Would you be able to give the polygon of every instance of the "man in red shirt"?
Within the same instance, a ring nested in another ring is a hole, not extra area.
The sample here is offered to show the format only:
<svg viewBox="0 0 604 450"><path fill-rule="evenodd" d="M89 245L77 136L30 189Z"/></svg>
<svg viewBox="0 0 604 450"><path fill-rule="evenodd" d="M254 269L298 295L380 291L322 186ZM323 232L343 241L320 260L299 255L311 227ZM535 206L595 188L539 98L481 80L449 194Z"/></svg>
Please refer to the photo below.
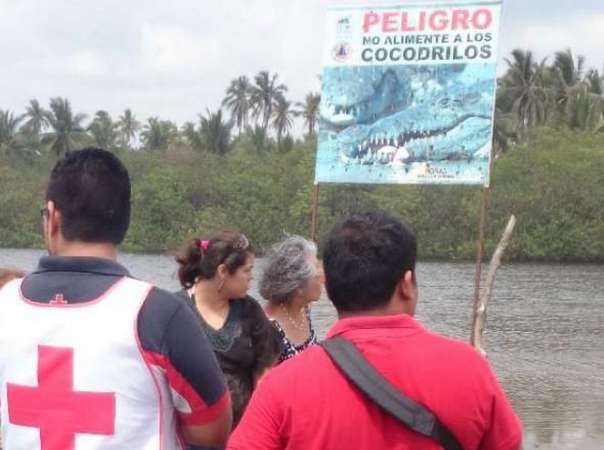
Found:
<svg viewBox="0 0 604 450"><path fill-rule="evenodd" d="M382 213L355 214L339 223L331 232L324 248L324 258L327 292L338 312L339 319L326 337L340 336L352 342L369 362L399 391L430 410L451 433L465 450L515 450L521 447L522 427L486 360L468 344L431 333L413 319L418 296L415 277L416 241L414 234L396 219ZM300 450L439 449L441 444L410 429L376 405L346 379L321 346L315 346L272 370L258 387L239 426L231 437L228 446L229 450L276 449Z"/></svg>

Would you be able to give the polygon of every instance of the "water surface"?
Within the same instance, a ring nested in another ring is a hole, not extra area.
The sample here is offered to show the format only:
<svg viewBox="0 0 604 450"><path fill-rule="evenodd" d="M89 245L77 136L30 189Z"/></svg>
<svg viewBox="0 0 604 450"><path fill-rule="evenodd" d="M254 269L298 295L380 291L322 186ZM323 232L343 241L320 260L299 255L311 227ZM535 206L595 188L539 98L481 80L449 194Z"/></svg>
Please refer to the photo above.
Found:
<svg viewBox="0 0 604 450"><path fill-rule="evenodd" d="M502 267L497 275L494 296L489 306L485 340L489 358L525 427L525 449L595 450L604 448L604 265L587 265L511 264ZM474 265L467 263L430 262L418 264L418 277L420 297L417 318L428 328L449 336L467 340L470 333L470 312L472 300ZM170 290L177 290L176 267L172 258L165 255L120 255L120 261L136 276ZM42 253L38 251L0 249L0 267L12 266L31 271ZM322 298L313 309L313 319L319 333L322 337L335 318L334 311L326 298ZM255 283L251 294L258 296ZM259 259L256 273L263 263Z"/></svg>

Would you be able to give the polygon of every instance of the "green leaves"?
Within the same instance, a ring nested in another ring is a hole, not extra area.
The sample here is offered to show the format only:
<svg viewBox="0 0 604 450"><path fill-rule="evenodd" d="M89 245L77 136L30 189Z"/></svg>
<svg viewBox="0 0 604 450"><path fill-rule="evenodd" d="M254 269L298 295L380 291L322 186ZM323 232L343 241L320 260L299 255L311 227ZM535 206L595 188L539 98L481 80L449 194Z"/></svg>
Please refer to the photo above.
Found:
<svg viewBox="0 0 604 450"><path fill-rule="evenodd" d="M83 114L73 114L70 102L64 98L57 97L50 100L50 110L47 115L50 131L42 137L42 143L49 146L51 152L58 156L76 148L77 145L81 144L85 141L87 136L82 124L87 115Z"/></svg>
<svg viewBox="0 0 604 450"><path fill-rule="evenodd" d="M212 112L208 110L205 116L200 116L200 133L201 143L209 152L221 155L227 154L231 147L231 137L232 123L223 120L222 111Z"/></svg>
<svg viewBox="0 0 604 450"><path fill-rule="evenodd" d="M21 147L21 145L18 134L18 129L19 125L23 119L23 117L15 116L12 112L0 110L0 153L6 156L10 156L18 151Z"/></svg>
<svg viewBox="0 0 604 450"><path fill-rule="evenodd" d="M602 237L604 233L603 211L604 187L604 143L602 135L562 132L547 128L534 130L530 136L531 145L518 146L495 163L491 215L491 234L505 226L506 216L514 212L518 218L518 226L508 253L510 258L556 261L575 261L604 260Z"/></svg>
<svg viewBox="0 0 604 450"><path fill-rule="evenodd" d="M312 140L294 142L287 153L270 146L256 151L251 140L238 139L226 155L194 151L169 144L166 152L125 152L121 157L131 173L133 188L132 222L123 248L128 251L174 251L188 238L207 235L219 229L239 229L247 234L255 247L261 251L282 237L285 232L309 236L316 142ZM604 136L600 134L558 131L548 128L530 130L529 143L514 145L495 162L487 235L487 255L491 252L510 214L518 216L518 224L507 257L524 260L604 261ZM323 240L331 226L345 215L353 212L376 209L386 210L406 220L417 231L421 258L471 259L475 256L480 190L475 187L331 185L321 185L318 215L318 239ZM0 159L0 207L4 213L0 218L0 246L42 246L38 209L43 200L45 183L55 158L13 168Z"/></svg>
<svg viewBox="0 0 604 450"><path fill-rule="evenodd" d="M103 110L96 111L96 113L92 122L87 129L91 134L96 146L106 149L111 149L115 147L118 138L117 125L113 121L108 112Z"/></svg>
<svg viewBox="0 0 604 450"><path fill-rule="evenodd" d="M147 150L166 150L171 141L178 136L178 128L173 122L160 119L156 117L151 117L144 126L141 135L142 142Z"/></svg>
<svg viewBox="0 0 604 450"><path fill-rule="evenodd" d="M303 118L307 131L307 135L310 137L315 135L316 128L319 122L320 110L321 94L311 92L306 95L304 102L299 102L295 105L300 109L296 113Z"/></svg>
<svg viewBox="0 0 604 450"><path fill-rule="evenodd" d="M539 63L534 60L532 52L515 49L507 60L508 70L498 81L497 105L495 127L495 141L504 151L510 134L504 121L511 123L509 119L513 121L519 138L526 139L530 129L544 125L559 128L565 127L576 130L599 132L604 129L604 113L603 80L598 71L594 70L585 71L585 59L582 55L575 57L570 49L556 52L550 65L545 58Z"/></svg>
<svg viewBox="0 0 604 450"><path fill-rule="evenodd" d="M16 248L38 246L42 245L41 221L39 211L42 204L42 199L40 195L42 188L41 178L22 170L17 170L6 166L0 162L0 211L0 245L5 248Z"/></svg>

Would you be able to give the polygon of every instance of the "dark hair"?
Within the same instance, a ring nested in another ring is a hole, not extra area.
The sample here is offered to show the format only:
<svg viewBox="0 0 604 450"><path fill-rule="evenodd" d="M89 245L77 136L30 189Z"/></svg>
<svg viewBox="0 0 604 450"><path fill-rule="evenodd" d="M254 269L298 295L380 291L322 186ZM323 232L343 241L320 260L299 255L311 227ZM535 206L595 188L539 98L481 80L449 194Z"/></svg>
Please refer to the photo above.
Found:
<svg viewBox="0 0 604 450"><path fill-rule="evenodd" d="M219 265L224 264L230 274L235 273L238 268L244 265L249 255L255 253L246 236L236 231L223 231L215 234L207 240L193 239L187 242L181 252L176 256L176 260L179 265L178 274L181 285L187 289L193 286L197 279L210 279L214 277Z"/></svg>
<svg viewBox="0 0 604 450"><path fill-rule="evenodd" d="M415 234L397 219L383 212L370 212L361 214L354 214L339 222L331 231L324 246L324 266L326 278L326 288L328 295L338 312L357 312L370 310L388 304L397 283L408 270L415 271L417 246Z"/></svg>
<svg viewBox="0 0 604 450"><path fill-rule="evenodd" d="M61 232L66 240L78 240L86 242L106 242L118 245L122 242L128 229L130 220L130 204L131 186L127 170L117 157L110 152L97 148L87 148L77 151L67 152L65 156L57 162L51 173L45 200L54 202L62 217Z"/></svg>

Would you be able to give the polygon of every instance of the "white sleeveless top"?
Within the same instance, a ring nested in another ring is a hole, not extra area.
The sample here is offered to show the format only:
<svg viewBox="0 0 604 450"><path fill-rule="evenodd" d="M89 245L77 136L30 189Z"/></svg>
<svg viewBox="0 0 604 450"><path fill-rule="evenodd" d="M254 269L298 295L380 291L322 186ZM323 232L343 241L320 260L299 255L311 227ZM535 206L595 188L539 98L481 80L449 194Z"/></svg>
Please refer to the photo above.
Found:
<svg viewBox="0 0 604 450"><path fill-rule="evenodd" d="M160 368L146 364L138 338L137 325L138 314L152 286L125 276L98 299L84 303L67 304L60 296L49 303L32 302L22 296L20 279L10 282L0 292L0 408L2 444L6 450L167 450L185 448L176 431L175 411L165 373Z"/></svg>

